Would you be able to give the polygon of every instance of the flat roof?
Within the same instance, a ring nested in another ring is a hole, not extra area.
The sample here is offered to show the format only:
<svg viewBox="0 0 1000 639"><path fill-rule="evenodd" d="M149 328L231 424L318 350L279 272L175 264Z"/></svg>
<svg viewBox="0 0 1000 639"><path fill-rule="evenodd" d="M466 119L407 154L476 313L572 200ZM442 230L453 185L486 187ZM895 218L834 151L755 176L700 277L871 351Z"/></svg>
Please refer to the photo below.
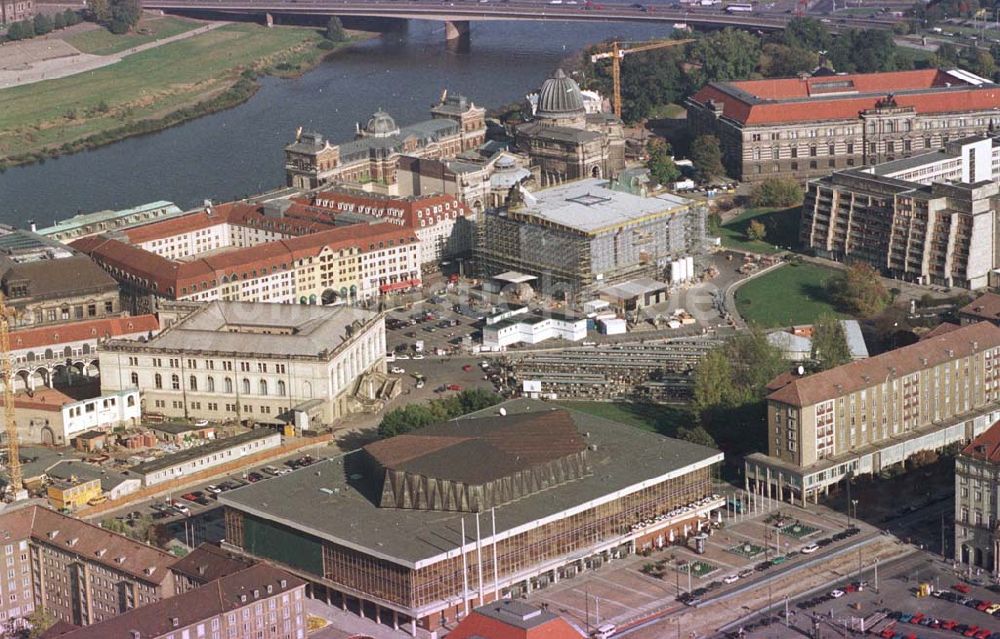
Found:
<svg viewBox="0 0 1000 639"><path fill-rule="evenodd" d="M366 323L377 317L376 313L344 305L332 306L214 301L206 304L144 344L143 348L228 353L248 353L270 355L277 357L304 356L316 357L325 352L333 352L349 335L349 329L354 322L360 321ZM136 342L124 342L125 347L137 347Z"/></svg>
<svg viewBox="0 0 1000 639"><path fill-rule="evenodd" d="M174 421L166 421L161 423L149 423L145 425L152 430L163 432L176 435L196 431L213 428L211 425L197 425L193 423L189 423Z"/></svg>
<svg viewBox="0 0 1000 639"><path fill-rule="evenodd" d="M646 294L661 291L667 289L670 285L650 278L638 278L615 285L599 289L599 294L615 298L619 300L625 300Z"/></svg>
<svg viewBox="0 0 1000 639"><path fill-rule="evenodd" d="M464 516L467 533L475 528L475 514L466 513L396 509L377 506L382 478L364 477L364 454L358 450L276 478L268 479L220 495L219 502L252 515L402 565L418 568L458 554L461 543L461 522ZM594 471L591 475L553 487L534 495L495 508L497 536L504 538L553 520L617 499L621 494L636 491L652 483L663 481L721 461L724 454L710 448L653 433L577 411L568 410L575 426L594 450L587 450L588 462ZM509 415L563 409L541 401L521 399L501 403ZM458 422L486 417L495 418L499 406L459 418Z"/></svg>
<svg viewBox="0 0 1000 639"><path fill-rule="evenodd" d="M519 272L515 271L507 271L491 277L491 279L515 283L524 283L536 280L537 277Z"/></svg>
<svg viewBox="0 0 1000 639"><path fill-rule="evenodd" d="M520 215L526 215L585 233L591 233L635 222L647 216L671 212L688 206L692 200L668 193L648 196L642 196L611 189L608 180L593 178L572 182L531 193L525 204L525 208L516 212Z"/></svg>
<svg viewBox="0 0 1000 639"><path fill-rule="evenodd" d="M267 428L261 428L229 437L220 439L208 440L207 443L166 455L160 458L133 466L130 470L140 475L144 475L181 464L191 460L196 459L258 439L262 439L270 436L281 435L277 431Z"/></svg>

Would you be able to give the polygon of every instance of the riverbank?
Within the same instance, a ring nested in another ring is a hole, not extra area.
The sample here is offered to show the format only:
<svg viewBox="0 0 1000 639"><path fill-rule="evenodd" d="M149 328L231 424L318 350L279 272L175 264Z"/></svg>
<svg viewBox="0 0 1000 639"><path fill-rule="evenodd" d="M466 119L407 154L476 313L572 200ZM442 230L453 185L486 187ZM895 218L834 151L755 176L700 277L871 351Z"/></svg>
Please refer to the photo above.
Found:
<svg viewBox="0 0 1000 639"><path fill-rule="evenodd" d="M319 48L323 36L316 28L288 27L265 28L251 23L230 24L203 34L130 55L115 64L82 74L0 91L0 168L44 161L49 158L92 149L133 136L154 132L240 104L249 99L258 89L257 78L265 74L287 77L301 75L338 50L374 34L352 33L352 40L330 49Z"/></svg>

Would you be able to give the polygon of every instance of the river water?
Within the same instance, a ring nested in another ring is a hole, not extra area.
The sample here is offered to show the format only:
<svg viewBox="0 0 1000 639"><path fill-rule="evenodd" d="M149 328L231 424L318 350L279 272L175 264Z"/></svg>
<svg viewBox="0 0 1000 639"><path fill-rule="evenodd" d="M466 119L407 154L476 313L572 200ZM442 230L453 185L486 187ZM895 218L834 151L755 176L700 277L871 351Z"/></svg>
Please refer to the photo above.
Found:
<svg viewBox="0 0 1000 639"><path fill-rule="evenodd" d="M282 147L291 141L298 126L320 131L336 142L352 138L356 123L382 107L402 125L429 117L428 111L444 89L467 95L481 106L499 106L519 99L549 76L560 61L589 44L614 36L637 41L668 35L668 25L506 22L472 22L471 45L467 53L452 52L445 46L442 23L411 21L408 30L366 41L336 55L299 79L264 78L259 92L242 106L194 120L167 130L39 164L13 168L0 175L0 222L24 227L30 218L42 226L77 213L128 207L159 199L172 200L182 207L195 206L205 198L222 201L268 190L284 183Z"/></svg>

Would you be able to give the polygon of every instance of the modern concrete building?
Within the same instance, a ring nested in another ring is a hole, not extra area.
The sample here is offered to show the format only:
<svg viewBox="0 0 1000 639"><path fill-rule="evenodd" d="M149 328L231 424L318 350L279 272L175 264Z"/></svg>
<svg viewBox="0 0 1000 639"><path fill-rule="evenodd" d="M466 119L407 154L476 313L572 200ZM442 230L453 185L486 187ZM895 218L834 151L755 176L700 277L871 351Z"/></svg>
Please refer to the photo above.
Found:
<svg viewBox="0 0 1000 639"><path fill-rule="evenodd" d="M7 560L7 575L0 604L0 621L14 628L24 625L22 619L40 606L57 620L85 627L115 617L126 612L174 595L174 578L168 567L176 560L173 556L158 549L35 504L30 503L0 512L0 532L4 540L0 548Z"/></svg>
<svg viewBox="0 0 1000 639"><path fill-rule="evenodd" d="M995 578L1000 576L1000 421L996 423L969 443L955 459L954 558L970 570L986 570Z"/></svg>
<svg viewBox="0 0 1000 639"><path fill-rule="evenodd" d="M231 420L260 423L293 423L300 429L332 424L337 418L375 403L385 387L385 330L382 315L349 306L282 305L216 301L191 307L178 321L146 343L116 340L104 344L100 357L102 391L106 393L141 388L145 412L188 419Z"/></svg>
<svg viewBox="0 0 1000 639"><path fill-rule="evenodd" d="M556 313L526 312L485 324L482 329L482 346L492 349L502 349L518 343L535 344L551 339L561 339L574 342L585 339L587 334L587 318Z"/></svg>
<svg viewBox="0 0 1000 639"><path fill-rule="evenodd" d="M381 111L374 113L365 126L357 125L356 140L333 145L319 133L299 131L295 142L285 147L285 166L288 185L310 190L330 182L339 182L368 191L392 195L397 195L397 162L402 155L436 159L453 157L465 151L476 149L485 141L485 110L463 96L450 96L446 93L438 104L431 109L432 119L400 128L388 113Z"/></svg>
<svg viewBox="0 0 1000 639"><path fill-rule="evenodd" d="M699 530L725 501L712 493L713 471L722 460L721 452L530 400L514 400L497 407L368 445L364 449L218 496L226 511L226 544L250 555L274 561L308 581L310 595L390 625L433 630L469 612L469 607L524 594L619 556L666 545Z"/></svg>
<svg viewBox="0 0 1000 639"><path fill-rule="evenodd" d="M849 168L882 163L941 148L950 141L987 132L1000 117L1000 91L995 83L960 69L924 69L907 71L709 83L687 100L688 122L694 135L711 134L719 138L728 175L744 181L757 181L770 177L790 177L802 180Z"/></svg>
<svg viewBox="0 0 1000 639"><path fill-rule="evenodd" d="M861 261L869 264L887 276L920 284L977 289L994 283L994 271L1000 263L1000 231L997 220L1000 209L1000 140L988 137L973 137L948 142L944 149L868 167L840 171L810 182L803 207L800 232L802 244L823 257L843 261Z"/></svg>
<svg viewBox="0 0 1000 639"><path fill-rule="evenodd" d="M1000 417L1000 328L990 323L984 321L919 341L912 345L810 375L784 374L771 382L767 399L767 420L768 454L756 453L745 458L747 488L772 498L804 501L816 497L849 476L878 473L885 468L903 462L917 451L939 449L957 442L967 442L983 432Z"/></svg>
<svg viewBox="0 0 1000 639"><path fill-rule="evenodd" d="M706 208L703 203L667 193L643 196L615 190L605 179L584 179L532 193L513 191L518 194L505 209L486 212L479 222L478 255L483 278L487 278L512 270L537 278L537 288L545 294L573 299L592 299L601 288L643 277L663 279L674 261L684 257L701 255L704 249Z"/></svg>
<svg viewBox="0 0 1000 639"><path fill-rule="evenodd" d="M241 458L280 447L282 442L281 432L267 428L262 428L229 437L211 440L132 467L129 472L142 479L143 485L147 487L182 478L216 466L234 462Z"/></svg>

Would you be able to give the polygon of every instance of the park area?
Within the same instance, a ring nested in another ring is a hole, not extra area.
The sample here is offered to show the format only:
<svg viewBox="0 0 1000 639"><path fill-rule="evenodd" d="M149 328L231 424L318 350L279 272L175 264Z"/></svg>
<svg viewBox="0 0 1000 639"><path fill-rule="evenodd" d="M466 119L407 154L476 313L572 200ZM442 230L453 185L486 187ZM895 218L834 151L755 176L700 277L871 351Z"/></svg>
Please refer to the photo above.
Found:
<svg viewBox="0 0 1000 639"><path fill-rule="evenodd" d="M121 52L140 45L174 36L195 29L205 23L174 16L143 18L133 32L119 35L113 34L107 29L100 27L79 31L64 38L66 42L82 53L97 55L109 55Z"/></svg>
<svg viewBox="0 0 1000 639"><path fill-rule="evenodd" d="M738 312L748 322L766 328L813 323L817 317L824 313L830 313L840 317L848 317L838 312L828 298L827 283L837 274L835 270L808 263L796 263L792 262L744 283L735 293L735 300Z"/></svg>
<svg viewBox="0 0 1000 639"><path fill-rule="evenodd" d="M202 34L129 55L118 62L87 73L0 90L0 163L18 163L49 154L74 152L169 125L239 103L253 93L253 84L244 74L271 71L290 74L317 63L327 52L316 47L323 35L316 29L285 27L268 28L248 23L227 25ZM140 33L120 41L107 32L93 31L72 36L84 40L76 44L94 51L108 51L123 46L134 46L142 36L156 39L195 23L166 18L155 33Z"/></svg>
<svg viewBox="0 0 1000 639"><path fill-rule="evenodd" d="M769 208L751 208L724 223L718 230L723 246L728 249L761 254L773 254L791 250L798 246L800 206L779 209ZM748 229L752 221L762 222L765 234L762 240L753 240L748 238Z"/></svg>

